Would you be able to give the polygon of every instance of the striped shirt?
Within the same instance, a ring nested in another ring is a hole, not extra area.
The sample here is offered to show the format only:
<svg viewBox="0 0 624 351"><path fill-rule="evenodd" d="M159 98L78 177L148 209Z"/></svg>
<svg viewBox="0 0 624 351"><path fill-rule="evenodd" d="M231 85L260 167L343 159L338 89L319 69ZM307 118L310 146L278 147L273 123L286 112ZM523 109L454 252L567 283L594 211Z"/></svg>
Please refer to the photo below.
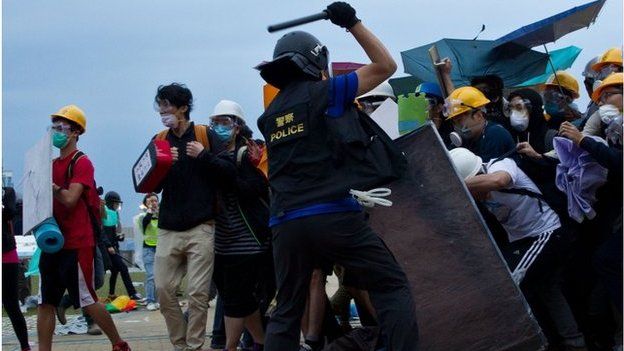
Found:
<svg viewBox="0 0 624 351"><path fill-rule="evenodd" d="M220 207L216 219L215 246L215 253L222 255L244 255L261 253L267 251L269 247L269 242L267 239L264 243L260 243L253 234L241 212L236 195L233 193L225 193L221 195Z"/></svg>

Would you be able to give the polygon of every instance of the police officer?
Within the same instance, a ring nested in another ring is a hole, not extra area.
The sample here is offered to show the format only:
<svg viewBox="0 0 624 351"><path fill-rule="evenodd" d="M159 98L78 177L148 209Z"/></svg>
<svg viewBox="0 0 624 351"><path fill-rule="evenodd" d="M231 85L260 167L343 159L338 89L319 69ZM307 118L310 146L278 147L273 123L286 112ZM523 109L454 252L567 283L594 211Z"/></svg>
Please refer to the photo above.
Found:
<svg viewBox="0 0 624 351"><path fill-rule="evenodd" d="M272 61L260 64L257 68L268 83L281 90L258 121L258 126L266 141L269 158L269 180L272 191L270 224L272 228L274 255L278 291L276 308L268 324L265 351L290 351L298 349L300 325L314 263L318 260L340 264L353 273L356 287L368 290L382 329L388 339L389 349L395 351L413 351L417 349L418 332L415 315L415 306L406 276L386 246L367 224L361 207L348 193L353 181L352 170L335 163L335 145L341 141L334 139L340 130L330 129L335 122L356 112L354 98L369 91L391 76L396 71L396 64L385 47L358 19L354 9L346 3L336 2L327 7L329 19L335 24L348 30L362 47L372 62L352 73L327 79L328 51L314 36L300 31L290 32L279 39L275 47Z"/></svg>

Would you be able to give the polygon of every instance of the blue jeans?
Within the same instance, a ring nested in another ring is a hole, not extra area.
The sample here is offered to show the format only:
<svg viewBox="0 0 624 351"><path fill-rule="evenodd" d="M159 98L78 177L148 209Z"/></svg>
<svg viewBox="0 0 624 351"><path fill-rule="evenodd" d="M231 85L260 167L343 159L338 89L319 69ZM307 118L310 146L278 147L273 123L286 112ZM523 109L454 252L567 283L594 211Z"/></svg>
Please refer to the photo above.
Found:
<svg viewBox="0 0 624 351"><path fill-rule="evenodd" d="M143 260L146 273L145 280L145 289L146 299L147 303L156 303L156 292L154 280L154 260L156 248L144 246L143 249Z"/></svg>

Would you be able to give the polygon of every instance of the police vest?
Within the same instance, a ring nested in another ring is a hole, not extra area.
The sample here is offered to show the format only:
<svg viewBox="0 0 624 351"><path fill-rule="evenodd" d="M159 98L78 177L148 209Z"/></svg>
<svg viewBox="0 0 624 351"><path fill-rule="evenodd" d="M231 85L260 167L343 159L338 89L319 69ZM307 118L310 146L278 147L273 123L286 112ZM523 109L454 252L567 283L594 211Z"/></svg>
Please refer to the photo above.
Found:
<svg viewBox="0 0 624 351"><path fill-rule="evenodd" d="M271 188L271 216L280 216L286 212L315 204L347 198L349 189L367 190L399 178L407 168L407 160L390 139L368 116L358 110L353 104L347 108L342 116L335 118L326 115L329 98L329 81L304 81L293 83L282 89L258 120L258 126L264 137L267 146L269 165L269 180Z"/></svg>
<svg viewBox="0 0 624 351"><path fill-rule="evenodd" d="M149 246L153 247L157 245L158 224L158 220L157 218L153 218L150 222L145 229L144 236L144 243L148 246Z"/></svg>

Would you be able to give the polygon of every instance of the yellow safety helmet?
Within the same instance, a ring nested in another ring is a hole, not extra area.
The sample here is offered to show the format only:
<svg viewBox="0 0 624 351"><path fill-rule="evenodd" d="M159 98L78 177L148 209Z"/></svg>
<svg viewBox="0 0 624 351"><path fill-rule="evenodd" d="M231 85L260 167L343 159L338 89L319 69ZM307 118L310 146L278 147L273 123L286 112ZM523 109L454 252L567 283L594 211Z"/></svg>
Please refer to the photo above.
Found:
<svg viewBox="0 0 624 351"><path fill-rule="evenodd" d="M68 105L63 107L59 109L59 111L51 115L51 119L59 117L66 119L75 123L79 125L82 129L81 134L83 134L86 130L86 118L84 113L78 106L71 104L73 105Z"/></svg>
<svg viewBox="0 0 624 351"><path fill-rule="evenodd" d="M602 54L597 62L592 67L593 71L598 71L604 66L608 64L615 64L623 67L623 56L622 49L618 47L615 47L608 50Z"/></svg>
<svg viewBox="0 0 624 351"><path fill-rule="evenodd" d="M466 86L455 89L447 98L445 102L445 115L447 119L451 119L466 112L483 107L491 102L482 92L476 88L470 86Z"/></svg>
<svg viewBox="0 0 624 351"><path fill-rule="evenodd" d="M591 98L595 103L599 103L602 92L604 89L610 86L618 86L622 87L624 84L623 79L624 77L624 73L620 72L621 73L613 73L603 80L599 86L593 91Z"/></svg>
<svg viewBox="0 0 624 351"><path fill-rule="evenodd" d="M554 87L558 89L559 85L564 89L565 89L572 94L574 99L579 98L579 84L577 80L570 74L564 71L557 71L556 74L551 74L551 75L546 82L542 87Z"/></svg>

